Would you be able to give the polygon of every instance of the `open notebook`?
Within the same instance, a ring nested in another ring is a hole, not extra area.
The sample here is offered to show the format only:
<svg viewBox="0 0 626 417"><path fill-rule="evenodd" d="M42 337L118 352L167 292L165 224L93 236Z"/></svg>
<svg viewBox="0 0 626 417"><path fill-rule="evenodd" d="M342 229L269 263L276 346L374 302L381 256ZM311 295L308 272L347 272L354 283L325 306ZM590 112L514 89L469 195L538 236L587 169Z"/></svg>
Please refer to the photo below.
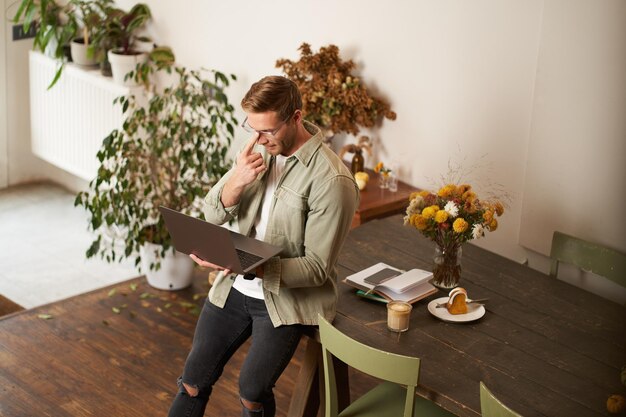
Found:
<svg viewBox="0 0 626 417"><path fill-rule="evenodd" d="M426 271L419 269L412 269L405 272L394 267L381 262L371 266L347 277L343 282L356 288L362 291L366 294L376 294L389 301L396 300L413 303L434 293L437 292L437 288L432 285L428 282L432 277L432 272ZM368 277L386 268L394 269L400 272L400 274L377 285L371 285L365 281Z"/></svg>

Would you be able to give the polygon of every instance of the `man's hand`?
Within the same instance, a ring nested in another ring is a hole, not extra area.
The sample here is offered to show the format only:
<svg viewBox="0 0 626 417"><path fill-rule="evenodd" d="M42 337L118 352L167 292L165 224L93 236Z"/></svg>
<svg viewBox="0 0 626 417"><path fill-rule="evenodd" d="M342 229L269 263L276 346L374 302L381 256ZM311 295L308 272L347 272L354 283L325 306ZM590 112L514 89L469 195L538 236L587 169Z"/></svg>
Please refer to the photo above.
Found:
<svg viewBox="0 0 626 417"><path fill-rule="evenodd" d="M230 207L238 203L241 196L245 188L255 180L260 173L264 171L266 167L261 154L252 150L259 138L259 134L255 133L250 141L246 145L237 158L237 163L232 175L226 183L223 188L221 196L221 201L224 207Z"/></svg>
<svg viewBox="0 0 626 417"><path fill-rule="evenodd" d="M189 254L190 258L199 265L203 267L210 268L211 268L218 271L222 271L227 275L231 272L230 270L206 261L200 258L193 254Z"/></svg>

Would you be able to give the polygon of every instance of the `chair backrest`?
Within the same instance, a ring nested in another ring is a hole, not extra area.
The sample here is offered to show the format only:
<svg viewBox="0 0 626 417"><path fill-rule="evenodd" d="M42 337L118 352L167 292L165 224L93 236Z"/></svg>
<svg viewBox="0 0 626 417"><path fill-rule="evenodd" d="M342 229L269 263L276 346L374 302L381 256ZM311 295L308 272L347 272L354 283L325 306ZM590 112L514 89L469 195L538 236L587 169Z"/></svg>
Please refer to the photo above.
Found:
<svg viewBox="0 0 626 417"><path fill-rule="evenodd" d="M318 316L324 366L326 397L326 416L336 417L338 413L337 396L337 391L332 358L335 357L353 368L377 378L407 386L404 416L412 416L414 408L416 391L419 377L420 359L391 353L376 349L358 342L343 334L322 317Z"/></svg>
<svg viewBox="0 0 626 417"><path fill-rule="evenodd" d="M582 269L607 278L626 288L626 255L615 250L604 247L598 244L593 243L556 231L554 231L550 256L552 260L550 275L555 278L558 273L558 268L559 262L564 262L572 264Z"/></svg>
<svg viewBox="0 0 626 417"><path fill-rule="evenodd" d="M482 417L521 417L521 415L512 410L505 405L496 398L486 387L483 382L480 382L480 393L481 409Z"/></svg>

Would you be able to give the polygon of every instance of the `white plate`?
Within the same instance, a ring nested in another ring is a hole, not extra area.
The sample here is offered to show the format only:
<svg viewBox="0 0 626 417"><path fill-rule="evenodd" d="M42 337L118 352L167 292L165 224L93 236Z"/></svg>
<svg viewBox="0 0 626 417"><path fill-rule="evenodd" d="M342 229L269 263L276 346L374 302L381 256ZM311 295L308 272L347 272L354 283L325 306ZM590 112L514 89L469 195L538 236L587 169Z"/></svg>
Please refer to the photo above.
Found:
<svg viewBox="0 0 626 417"><path fill-rule="evenodd" d="M449 297L442 297L430 301L428 305L428 310L431 314L440 319L447 322L454 322L456 323L473 321L483 317L486 311L483 305L479 304L468 304L468 313L455 315L450 314L446 308L444 307L437 308L436 305L448 301Z"/></svg>

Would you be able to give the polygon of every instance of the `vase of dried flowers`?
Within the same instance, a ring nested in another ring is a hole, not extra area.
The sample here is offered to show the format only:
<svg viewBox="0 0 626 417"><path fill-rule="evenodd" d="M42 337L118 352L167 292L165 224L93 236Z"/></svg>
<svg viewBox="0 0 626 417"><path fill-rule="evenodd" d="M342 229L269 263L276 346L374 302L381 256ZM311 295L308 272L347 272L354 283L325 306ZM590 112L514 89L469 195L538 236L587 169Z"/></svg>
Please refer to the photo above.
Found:
<svg viewBox="0 0 626 417"><path fill-rule="evenodd" d="M303 111L305 119L317 125L325 131L330 131L334 134L344 132L357 136L361 127L371 128L380 124L383 118L391 120L396 120L396 113L392 111L388 102L382 98L374 96L367 88L364 82L352 73L356 66L352 60L344 61L339 57L339 48L335 45L322 46L319 51L314 53L309 44L303 43L299 48L301 55L299 60L279 59L276 63L276 68L281 68L286 75L297 84L302 95Z"/></svg>
<svg viewBox="0 0 626 417"><path fill-rule="evenodd" d="M435 243L435 252L433 270L433 285L443 289L449 289L457 286L461 277L461 263L462 243L483 237L486 231L495 231L499 225L496 216L501 216L505 210L501 201L495 198L479 199L469 184L447 184L436 192L424 191L416 192L411 195L404 222L406 226L411 226L430 239Z"/></svg>
<svg viewBox="0 0 626 417"><path fill-rule="evenodd" d="M461 276L461 267L462 245L452 245L448 247L443 247L436 244L435 247L435 252L433 260L433 277L432 284L437 287L445 290L454 288L458 286Z"/></svg>

